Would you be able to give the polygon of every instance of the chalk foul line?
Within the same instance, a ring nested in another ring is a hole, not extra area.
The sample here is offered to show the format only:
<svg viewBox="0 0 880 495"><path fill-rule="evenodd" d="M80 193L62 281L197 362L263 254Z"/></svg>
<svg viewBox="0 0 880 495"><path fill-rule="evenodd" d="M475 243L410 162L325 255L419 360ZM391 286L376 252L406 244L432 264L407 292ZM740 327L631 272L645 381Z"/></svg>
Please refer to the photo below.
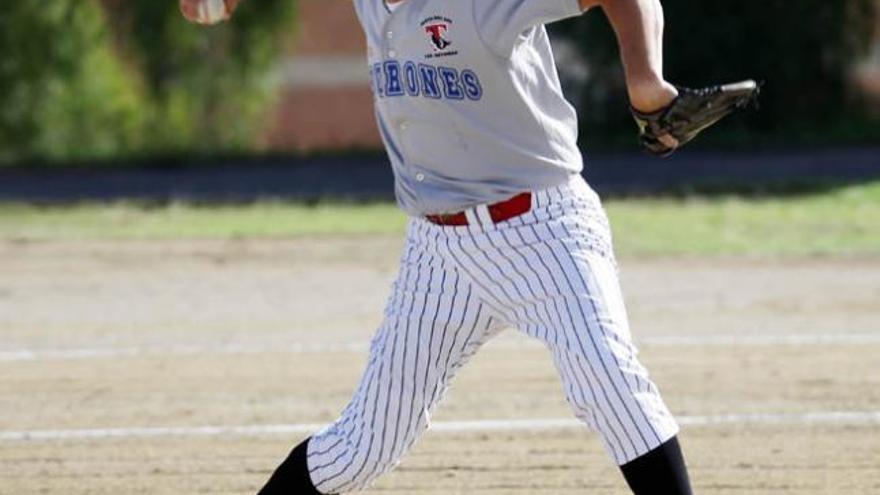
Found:
<svg viewBox="0 0 880 495"><path fill-rule="evenodd" d="M238 355L279 352L297 354L311 354L329 352L367 352L366 344L342 343L281 343L261 344L231 342L227 343L211 344L134 346L128 347L41 349L22 349L0 350L0 363L7 362L74 360L152 356L197 355L205 354ZM765 334L758 335L740 334L718 334L690 336L656 336L636 339L637 345L653 347L734 346L805 346L828 345L880 345L880 332L874 333L834 334ZM521 339L508 342L494 342L489 345L506 348L517 348L540 347L539 342Z"/></svg>
<svg viewBox="0 0 880 495"><path fill-rule="evenodd" d="M0 431L0 442L125 439L130 438L199 437L249 437L279 435L305 435L323 428L324 424L269 424L265 425L153 427L133 427L12 431ZM841 426L867 426L880 425L880 411L829 411L823 412L789 413L756 413L713 415L685 415L677 418L681 425L687 427L698 427L728 425L786 425L805 426L818 425ZM431 426L430 432L441 434L480 432L524 432L566 430L586 428L584 424L574 419L550 418L434 422Z"/></svg>

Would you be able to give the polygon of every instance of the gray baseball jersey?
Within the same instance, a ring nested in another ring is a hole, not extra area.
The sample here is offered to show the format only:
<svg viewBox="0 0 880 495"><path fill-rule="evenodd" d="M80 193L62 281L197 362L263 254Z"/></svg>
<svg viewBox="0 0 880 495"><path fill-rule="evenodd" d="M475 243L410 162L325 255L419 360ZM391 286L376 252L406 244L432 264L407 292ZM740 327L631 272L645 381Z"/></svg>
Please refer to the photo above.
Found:
<svg viewBox="0 0 880 495"><path fill-rule="evenodd" d="M409 214L419 215L457 211L480 204L502 200L526 190L536 190L561 184L582 170L583 162L577 146L577 120L574 108L564 99L544 23L581 14L577 0L451 0L440 3L427 0L408 0L392 10L383 0L354 0L356 10L366 34L378 125L393 167L398 204Z"/></svg>

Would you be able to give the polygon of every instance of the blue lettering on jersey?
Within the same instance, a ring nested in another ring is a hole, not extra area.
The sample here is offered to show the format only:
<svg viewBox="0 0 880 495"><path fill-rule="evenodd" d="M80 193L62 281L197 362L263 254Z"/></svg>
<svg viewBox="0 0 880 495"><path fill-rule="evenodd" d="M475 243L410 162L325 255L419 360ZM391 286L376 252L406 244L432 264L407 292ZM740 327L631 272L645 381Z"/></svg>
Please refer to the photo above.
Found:
<svg viewBox="0 0 880 495"><path fill-rule="evenodd" d="M433 66L425 64L419 64L419 70L421 77L421 89L424 96L435 99L440 99L441 95L437 80L437 69Z"/></svg>
<svg viewBox="0 0 880 495"><path fill-rule="evenodd" d="M478 76L473 70L465 69L460 71L453 68L409 61L386 60L375 64L371 67L371 78L374 94L381 98L405 96L438 99L481 101L483 94L483 89Z"/></svg>
<svg viewBox="0 0 880 495"><path fill-rule="evenodd" d="M372 78L374 89L374 93L380 97L384 97L384 86L382 80L382 63L375 63L372 68Z"/></svg>
<svg viewBox="0 0 880 495"><path fill-rule="evenodd" d="M418 75L418 71L415 63L410 61L409 61L404 64L404 74L405 86L407 94L411 96L419 96L420 90Z"/></svg>
<svg viewBox="0 0 880 495"><path fill-rule="evenodd" d="M404 94L404 92L400 76L400 66L398 62L394 60L391 60L384 62L385 84L385 94L388 96L400 96Z"/></svg>
<svg viewBox="0 0 880 495"><path fill-rule="evenodd" d="M473 71L466 69L461 72L461 80L463 81L465 89L465 93L470 100L474 101L478 101L482 98L483 92L479 79Z"/></svg>
<svg viewBox="0 0 880 495"><path fill-rule="evenodd" d="M459 76L458 71L452 68L444 67L439 67L438 70L443 82L444 92L445 97L449 99L460 100L464 99L463 91L459 81Z"/></svg>

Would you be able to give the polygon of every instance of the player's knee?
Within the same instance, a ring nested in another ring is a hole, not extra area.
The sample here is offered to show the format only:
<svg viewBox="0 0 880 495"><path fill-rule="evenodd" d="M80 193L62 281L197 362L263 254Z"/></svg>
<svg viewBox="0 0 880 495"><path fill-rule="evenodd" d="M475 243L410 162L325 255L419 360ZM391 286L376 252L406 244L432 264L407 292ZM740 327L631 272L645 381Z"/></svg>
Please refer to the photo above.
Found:
<svg viewBox="0 0 880 495"><path fill-rule="evenodd" d="M576 418L590 427L593 431L597 431L599 428L596 411L591 403L577 396L570 395L566 395L566 400Z"/></svg>

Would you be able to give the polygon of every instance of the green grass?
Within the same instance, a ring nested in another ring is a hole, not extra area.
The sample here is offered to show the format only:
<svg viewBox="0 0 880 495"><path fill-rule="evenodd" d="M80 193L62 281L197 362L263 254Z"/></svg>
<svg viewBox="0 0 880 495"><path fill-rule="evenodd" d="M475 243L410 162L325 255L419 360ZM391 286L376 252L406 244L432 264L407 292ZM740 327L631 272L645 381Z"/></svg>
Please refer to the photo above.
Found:
<svg viewBox="0 0 880 495"><path fill-rule="evenodd" d="M204 206L181 203L159 206L152 206L130 203L98 204L91 203L64 207L42 207L19 204L0 205L0 238L31 240L74 239L153 239L200 238L281 237L337 235L364 235L402 233L407 219L393 204L350 205L346 204L326 204L314 206L274 202L259 202L253 204Z"/></svg>
<svg viewBox="0 0 880 495"><path fill-rule="evenodd" d="M620 199L608 201L606 207L611 218L618 253L629 255L880 255L880 187L879 183L846 187L804 196L749 198L735 196L686 198ZM273 202L260 202L246 205L203 206L184 204L149 206L129 203L87 204L63 207L43 207L25 204L0 204L0 239L13 240L154 239L201 238L214 239L250 237L265 238L312 236L402 234L406 218L391 204L352 205L348 204L323 204L315 206Z"/></svg>
<svg viewBox="0 0 880 495"><path fill-rule="evenodd" d="M611 201L606 206L612 222L618 252L626 254L798 255L880 255L880 182L865 186L853 186L815 195L775 198L749 198L736 197L673 199L649 199L633 201Z"/></svg>

